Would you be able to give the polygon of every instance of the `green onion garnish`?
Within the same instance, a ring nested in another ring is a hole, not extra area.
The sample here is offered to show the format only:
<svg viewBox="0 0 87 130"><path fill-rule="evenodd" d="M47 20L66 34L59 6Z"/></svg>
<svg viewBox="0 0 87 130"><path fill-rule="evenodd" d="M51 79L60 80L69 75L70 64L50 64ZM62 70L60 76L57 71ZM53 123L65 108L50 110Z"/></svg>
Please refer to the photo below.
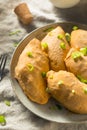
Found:
<svg viewBox="0 0 87 130"><path fill-rule="evenodd" d="M14 47L17 47L18 43L19 42L15 42L14 45Z"/></svg>
<svg viewBox="0 0 87 130"><path fill-rule="evenodd" d="M5 116L1 115L0 116L0 124L4 126L5 124L6 126L6 121Z"/></svg>
<svg viewBox="0 0 87 130"><path fill-rule="evenodd" d="M58 83L59 86L63 84L63 81L61 79Z"/></svg>
<svg viewBox="0 0 87 130"><path fill-rule="evenodd" d="M73 51L71 56L74 60L80 58L81 58L82 54L81 52L77 51L74 52Z"/></svg>
<svg viewBox="0 0 87 130"><path fill-rule="evenodd" d="M28 66L29 71L33 71L34 70L34 66L33 65L29 63L27 66Z"/></svg>
<svg viewBox="0 0 87 130"><path fill-rule="evenodd" d="M44 32L49 32L53 30L55 28L51 27L46 29L45 28Z"/></svg>
<svg viewBox="0 0 87 130"><path fill-rule="evenodd" d="M46 43L41 43L42 49L47 50L48 48L48 44Z"/></svg>
<svg viewBox="0 0 87 130"><path fill-rule="evenodd" d="M72 30L73 29L74 30L78 30L78 27L77 26L73 26Z"/></svg>
<svg viewBox="0 0 87 130"><path fill-rule="evenodd" d="M49 32L48 35L51 36L54 34L51 32Z"/></svg>
<svg viewBox="0 0 87 130"><path fill-rule="evenodd" d="M59 34L57 37L58 39L63 40L64 36L65 35Z"/></svg>
<svg viewBox="0 0 87 130"><path fill-rule="evenodd" d="M71 38L71 35L69 33L65 33L65 35L67 42L70 42Z"/></svg>
<svg viewBox="0 0 87 130"><path fill-rule="evenodd" d="M46 72L42 72L41 74L44 79L46 76Z"/></svg>
<svg viewBox="0 0 87 130"><path fill-rule="evenodd" d="M77 78L82 82L86 84L87 84L87 80L83 78L79 75L77 75Z"/></svg>
<svg viewBox="0 0 87 130"><path fill-rule="evenodd" d="M84 56L87 55L87 47L83 48L81 48L80 51Z"/></svg>
<svg viewBox="0 0 87 130"><path fill-rule="evenodd" d="M48 78L53 79L53 75L52 75Z"/></svg>
<svg viewBox="0 0 87 130"><path fill-rule="evenodd" d="M57 107L55 106L50 106L49 109L52 110L57 110Z"/></svg>
<svg viewBox="0 0 87 130"><path fill-rule="evenodd" d="M64 42L62 42L61 41L60 46L64 51L66 48L66 46Z"/></svg>
<svg viewBox="0 0 87 130"><path fill-rule="evenodd" d="M18 35L18 33L22 32L19 30L12 32L9 33L9 36L16 35Z"/></svg>
<svg viewBox="0 0 87 130"><path fill-rule="evenodd" d="M12 105L10 103L10 101L6 100L5 100L4 103L8 106Z"/></svg>
<svg viewBox="0 0 87 130"><path fill-rule="evenodd" d="M62 108L62 106L58 104L56 104L57 109L61 110Z"/></svg>
<svg viewBox="0 0 87 130"><path fill-rule="evenodd" d="M72 93L75 94L75 90L72 90Z"/></svg>
<svg viewBox="0 0 87 130"><path fill-rule="evenodd" d="M62 106L58 104L56 104L54 105L49 107L50 110L62 110Z"/></svg>
<svg viewBox="0 0 87 130"><path fill-rule="evenodd" d="M33 57L32 52L27 52L27 56L31 57L32 58Z"/></svg>
<svg viewBox="0 0 87 130"><path fill-rule="evenodd" d="M48 86L46 89L46 92L50 93L48 92L50 92Z"/></svg>
<svg viewBox="0 0 87 130"><path fill-rule="evenodd" d="M84 88L83 89L85 94L87 94L87 87L86 87Z"/></svg>

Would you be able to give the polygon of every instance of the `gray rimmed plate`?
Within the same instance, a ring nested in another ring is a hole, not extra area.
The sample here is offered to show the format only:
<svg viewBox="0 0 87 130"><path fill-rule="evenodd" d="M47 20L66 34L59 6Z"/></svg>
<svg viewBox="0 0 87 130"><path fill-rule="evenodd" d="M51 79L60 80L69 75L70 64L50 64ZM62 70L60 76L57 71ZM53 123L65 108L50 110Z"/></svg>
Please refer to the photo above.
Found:
<svg viewBox="0 0 87 130"><path fill-rule="evenodd" d="M44 105L40 105L33 102L29 100L22 90L19 84L15 78L14 77L14 73L15 67L18 61L18 59L21 53L25 47L29 42L32 39L36 37L37 38L41 40L47 33L50 29L54 28L59 25L66 31L64 32L71 32L73 26L77 26L81 29L83 29L87 30L87 26L85 25L80 24L78 23L66 22L62 22L60 23L55 23L48 25L45 26L35 30L36 31L34 31L30 33L25 37L24 38L20 43L16 49L13 55L11 62L10 70L11 76L11 80L12 86L18 98L24 106L35 114L43 118L48 120L53 121L60 123L82 123L87 122L87 115L82 115L73 113L69 111L62 106L59 105L55 100L51 99L50 99L48 103Z"/></svg>

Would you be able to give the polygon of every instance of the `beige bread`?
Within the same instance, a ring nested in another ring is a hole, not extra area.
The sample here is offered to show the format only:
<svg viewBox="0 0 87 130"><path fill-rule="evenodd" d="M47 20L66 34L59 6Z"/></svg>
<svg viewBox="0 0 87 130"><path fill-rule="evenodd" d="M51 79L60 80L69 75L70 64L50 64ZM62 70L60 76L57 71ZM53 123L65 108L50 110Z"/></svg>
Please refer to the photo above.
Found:
<svg viewBox="0 0 87 130"><path fill-rule="evenodd" d="M30 41L27 45L23 51L20 55L17 65L15 69L15 77L18 81L24 92L28 97L30 99L35 102L40 104L44 104L48 102L49 96L49 95L46 91L46 82L45 78L42 77L42 73L45 72L49 71L49 61L46 53L42 51L41 46L41 44L39 40L38 39L34 39ZM28 53L33 54L29 56Z"/></svg>
<svg viewBox="0 0 87 130"><path fill-rule="evenodd" d="M47 79L49 94L50 92L53 98L54 98L69 110L73 112L83 114L87 114L87 90L86 92L87 88L87 85L83 83L82 83L74 76L75 75L71 73L66 71L58 71L60 72L49 71L47 74Z"/></svg>
<svg viewBox="0 0 87 130"><path fill-rule="evenodd" d="M65 33L63 29L59 26L57 27L50 32L42 39L42 43L47 43L48 47L48 48L47 52L49 57L50 63L50 68L55 71L63 70L67 69L65 67L64 60L65 56L66 58L67 53L69 50L69 45L66 40L65 35ZM60 46L60 45L63 41L65 44L65 49L62 49ZM63 39L60 39L59 40L58 35L62 35L63 37Z"/></svg>
<svg viewBox="0 0 87 130"><path fill-rule="evenodd" d="M77 49L85 47L87 47L87 31L86 30L78 29L79 30L72 31L71 36L71 45L72 47Z"/></svg>

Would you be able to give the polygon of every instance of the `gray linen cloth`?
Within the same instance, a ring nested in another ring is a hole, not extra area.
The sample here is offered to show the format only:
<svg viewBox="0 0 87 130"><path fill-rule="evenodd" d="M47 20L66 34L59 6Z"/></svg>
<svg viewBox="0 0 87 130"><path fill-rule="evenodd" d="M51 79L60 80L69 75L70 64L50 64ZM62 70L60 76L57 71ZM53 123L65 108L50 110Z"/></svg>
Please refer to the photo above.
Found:
<svg viewBox="0 0 87 130"><path fill-rule="evenodd" d="M8 53L9 55L8 60L6 65L6 69L10 70L10 62L13 52L15 49L14 44L15 42L19 42L26 34L30 32L36 28L41 27L47 24L56 22L60 21L64 21L68 20L69 21L73 21L86 24L87 22L87 0L83 0L76 6L72 8L68 9L59 9L55 7L51 4L49 0L24 0L24 2L27 2L32 13L34 18L32 23L30 25L26 26L20 23L17 18L13 11L16 5L23 1L21 0L0 0L0 54L4 53ZM80 125L74 124L60 124L53 122L48 121L41 118L35 115L24 107L17 98L12 88L10 81L10 73L6 73L5 77L3 79L0 83L0 115L5 115L7 123L5 126L1 126L0 124L0 130L49 130L87 130L87 124L78 124ZM16 30L20 30L21 32L16 35L9 36L9 33ZM11 102L11 106L6 106L6 103L5 105L4 100L8 100Z"/></svg>

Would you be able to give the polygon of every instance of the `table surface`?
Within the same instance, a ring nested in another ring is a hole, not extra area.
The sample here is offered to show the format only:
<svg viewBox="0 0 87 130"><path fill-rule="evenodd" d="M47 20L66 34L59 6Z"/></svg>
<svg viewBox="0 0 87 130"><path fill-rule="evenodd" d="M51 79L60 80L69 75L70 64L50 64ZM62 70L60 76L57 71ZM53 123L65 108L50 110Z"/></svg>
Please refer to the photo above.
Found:
<svg viewBox="0 0 87 130"><path fill-rule="evenodd" d="M81 0L79 4L71 8L65 9L60 9L55 7L49 2L51 1L47 0L45 2L42 0L35 1L37 0L24 0L28 5L33 15L33 22L30 24L26 26L21 23L17 18L13 10L22 0L0 0L0 54L3 53L8 53L9 55L8 60L6 65L6 69L9 70L10 70L10 63L13 52L15 49L14 43L15 45L16 41L17 43L27 34L33 30L39 27L41 27L47 24L62 21L72 21L81 23L86 24L87 22L87 0ZM20 102L17 98L12 88L10 81L10 73L6 73L5 77L3 79L0 83L0 115L5 115L6 119L6 123L7 122L5 126L1 126L0 124L0 130L49 130L47 129L54 130L52 129L59 130L86 130L87 128L87 124L60 124L53 122L48 121L41 118L35 115L25 108ZM9 36L9 33L16 30L20 30L21 32L17 35ZM11 106L9 107L5 105L4 100L8 100L11 102Z"/></svg>

